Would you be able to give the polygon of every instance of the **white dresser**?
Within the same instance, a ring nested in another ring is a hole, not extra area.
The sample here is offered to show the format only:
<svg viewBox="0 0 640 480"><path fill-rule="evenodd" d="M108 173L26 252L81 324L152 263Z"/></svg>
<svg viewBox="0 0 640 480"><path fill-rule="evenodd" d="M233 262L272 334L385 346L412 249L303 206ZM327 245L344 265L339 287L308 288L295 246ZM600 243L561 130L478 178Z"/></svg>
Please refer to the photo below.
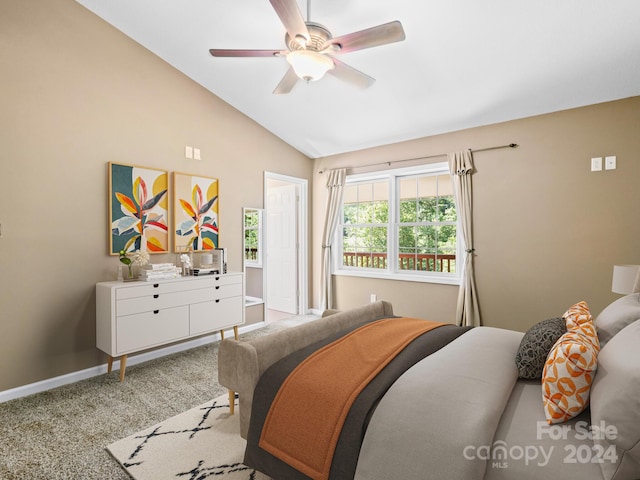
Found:
<svg viewBox="0 0 640 480"><path fill-rule="evenodd" d="M103 282L96 284L96 327L97 347L109 355L107 371L111 372L113 357L120 357L120 381L124 379L127 355L139 351L217 331L233 327L237 338L237 326L244 323L244 273L228 273L219 275L193 276L154 282Z"/></svg>

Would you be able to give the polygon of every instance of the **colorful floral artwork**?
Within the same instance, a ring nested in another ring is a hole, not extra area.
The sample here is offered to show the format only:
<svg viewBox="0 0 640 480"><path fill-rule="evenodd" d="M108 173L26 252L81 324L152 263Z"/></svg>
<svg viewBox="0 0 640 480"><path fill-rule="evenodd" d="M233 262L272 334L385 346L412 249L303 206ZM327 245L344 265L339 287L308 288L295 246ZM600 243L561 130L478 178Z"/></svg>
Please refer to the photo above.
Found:
<svg viewBox="0 0 640 480"><path fill-rule="evenodd" d="M173 207L175 236L174 245L176 252L210 250L218 247L219 230L218 189L218 179L178 173L173 173L174 203Z"/></svg>
<svg viewBox="0 0 640 480"><path fill-rule="evenodd" d="M141 167L109 163L109 183L110 247L110 254L118 255L120 251L131 252L137 250L146 251L150 253L164 253L169 251L168 220L168 172Z"/></svg>

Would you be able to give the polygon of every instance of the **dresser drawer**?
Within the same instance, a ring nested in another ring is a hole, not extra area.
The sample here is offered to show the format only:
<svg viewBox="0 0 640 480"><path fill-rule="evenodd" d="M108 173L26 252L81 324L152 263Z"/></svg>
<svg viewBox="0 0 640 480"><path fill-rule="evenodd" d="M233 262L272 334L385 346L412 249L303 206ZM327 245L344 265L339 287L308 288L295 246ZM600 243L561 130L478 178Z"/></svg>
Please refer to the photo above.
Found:
<svg viewBox="0 0 640 480"><path fill-rule="evenodd" d="M212 288L213 295L212 293L213 300L217 300L223 298L239 296L243 295L243 287L241 283L239 284L234 284L218 285Z"/></svg>
<svg viewBox="0 0 640 480"><path fill-rule="evenodd" d="M137 282L133 285L119 288L116 289L116 300L128 299L132 298L187 291L195 289L208 288L213 288L225 285L236 284L242 285L242 275L217 275L194 277L188 277L173 281L147 282Z"/></svg>
<svg viewBox="0 0 640 480"><path fill-rule="evenodd" d="M190 335L196 335L218 330L243 323L242 313L243 303L243 298L240 294L239 296L229 297L217 300L190 305Z"/></svg>
<svg viewBox="0 0 640 480"><path fill-rule="evenodd" d="M116 354L120 355L189 337L189 305L164 309L155 312L148 312L130 315L118 316L116 320Z"/></svg>
<svg viewBox="0 0 640 480"><path fill-rule="evenodd" d="M242 284L243 278L241 275L225 275L221 276L214 276L214 280L215 280L217 284L221 285L238 284Z"/></svg>
<svg viewBox="0 0 640 480"><path fill-rule="evenodd" d="M116 289L116 300L147 296L157 294L162 294L187 291L204 287L205 285L196 279L180 279L175 281L153 282L137 282L133 285L119 288Z"/></svg>
<svg viewBox="0 0 640 480"><path fill-rule="evenodd" d="M119 316L158 310L168 308L191 304L214 299L214 288L200 289L170 293L159 293L137 297L119 300L116 301L116 315Z"/></svg>
<svg viewBox="0 0 640 480"><path fill-rule="evenodd" d="M234 284L242 284L243 279L242 275L233 274L231 275L208 275L193 277L198 279L202 286L212 287L219 286Z"/></svg>

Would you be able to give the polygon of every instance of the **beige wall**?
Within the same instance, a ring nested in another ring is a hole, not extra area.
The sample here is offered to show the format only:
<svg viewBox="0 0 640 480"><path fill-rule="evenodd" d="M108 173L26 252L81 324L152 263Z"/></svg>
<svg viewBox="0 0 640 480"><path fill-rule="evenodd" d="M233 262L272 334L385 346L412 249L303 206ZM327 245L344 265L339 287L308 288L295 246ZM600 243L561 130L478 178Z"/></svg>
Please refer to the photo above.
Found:
<svg viewBox="0 0 640 480"><path fill-rule="evenodd" d="M441 135L315 160L313 190L313 255L314 287L319 283L321 239L326 198L325 175L317 174L321 170L341 166L353 166L512 143L520 143L520 148L482 152L475 155L477 172L473 177L477 285L482 316L485 325L522 330L543 319L562 315L570 304L585 299L595 314L618 296L610 292L613 264L640 263L640 187L640 96L628 99ZM392 302L397 313L442 321L453 321L458 287L452 286L334 276L337 293L337 307L343 309L367 302L371 292ZM618 167L615 171L590 172L590 157L616 155Z"/></svg>
<svg viewBox="0 0 640 480"><path fill-rule="evenodd" d="M107 162L112 161L220 178L220 243L229 249L230 269L241 269L241 206L263 206L263 170L311 179L311 161L72 0L23 0L3 3L0 7L0 143L2 157L0 167L0 364L0 391L104 363L106 357L95 348L95 282L115 279L117 258L108 256L107 193ZM201 148L203 160L199 162L183 158L185 145ZM154 256L154 261L174 261L174 255Z"/></svg>

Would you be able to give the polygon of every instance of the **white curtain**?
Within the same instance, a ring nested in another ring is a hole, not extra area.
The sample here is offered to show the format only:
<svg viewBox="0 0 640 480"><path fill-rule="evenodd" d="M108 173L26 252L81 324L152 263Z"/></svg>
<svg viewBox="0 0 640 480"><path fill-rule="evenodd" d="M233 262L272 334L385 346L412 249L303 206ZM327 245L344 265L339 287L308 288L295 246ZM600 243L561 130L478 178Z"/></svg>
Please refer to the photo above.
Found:
<svg viewBox="0 0 640 480"><path fill-rule="evenodd" d="M346 169L336 169L328 172L327 186L328 192L326 215L324 226L322 250L321 290L321 310L333 308L333 297L331 271L331 249L341 207L346 177Z"/></svg>
<svg viewBox="0 0 640 480"><path fill-rule="evenodd" d="M448 159L454 191L454 195L465 252L457 305L456 319L457 325L468 326L479 326L481 323L473 265L474 247L472 231L472 185L471 176L474 170L472 151L448 153Z"/></svg>

